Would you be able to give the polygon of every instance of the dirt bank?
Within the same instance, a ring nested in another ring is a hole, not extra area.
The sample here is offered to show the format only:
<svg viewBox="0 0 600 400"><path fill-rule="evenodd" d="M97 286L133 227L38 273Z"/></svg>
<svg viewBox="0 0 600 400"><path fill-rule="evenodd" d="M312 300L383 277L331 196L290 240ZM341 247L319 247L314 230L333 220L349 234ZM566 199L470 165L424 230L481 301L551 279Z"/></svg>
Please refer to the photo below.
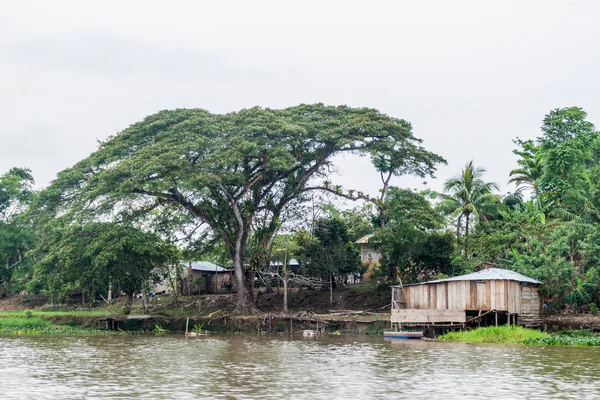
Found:
<svg viewBox="0 0 600 400"><path fill-rule="evenodd" d="M549 331L563 330L586 329L596 332L600 332L600 315L582 314L556 314L542 317L542 323L544 324L544 328Z"/></svg>

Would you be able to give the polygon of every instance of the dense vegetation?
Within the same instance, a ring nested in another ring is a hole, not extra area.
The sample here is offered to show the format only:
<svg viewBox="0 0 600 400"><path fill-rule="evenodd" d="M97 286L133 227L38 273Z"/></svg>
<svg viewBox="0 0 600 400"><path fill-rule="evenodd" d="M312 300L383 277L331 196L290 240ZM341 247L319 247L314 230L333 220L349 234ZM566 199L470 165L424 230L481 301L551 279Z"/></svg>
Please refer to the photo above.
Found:
<svg viewBox="0 0 600 400"><path fill-rule="evenodd" d="M60 174L48 188L34 193L32 176L27 169L14 168L0 178L0 289L4 295L22 292L49 294L56 303L74 297L86 301L111 301L111 295L145 293L151 283L173 278L179 260L207 259L233 268L238 286L238 310L255 311L252 286L243 273L246 269L258 270L266 287L299 283L286 268L273 267L273 260L284 266L293 257L301 263L300 275L342 284L366 271L354 242L367 233L384 257L376 274L382 282L413 282L474 271L486 264L516 270L544 282L540 294L556 308L568 304L596 313L600 299L600 136L584 111L576 107L553 110L544 119L537 140L515 140L516 167L506 179L517 188L504 196L498 192L498 183L486 181L485 168L470 160L457 175L445 182L443 193L422 192L391 186L391 177L406 174L431 178L443 158L424 149L407 121L386 116L372 109L303 105L282 110L252 109L221 115L199 110L162 111L135 124L101 144L96 152ZM380 195L375 197L331 183L332 158L341 152L367 155L382 178ZM356 202L354 209L345 208L339 199Z"/></svg>
<svg viewBox="0 0 600 400"><path fill-rule="evenodd" d="M574 331L564 331L553 334L546 333L539 330L520 327L512 325L482 327L471 330L449 332L444 335L439 337L439 340L447 342L484 343L507 344L544 345L597 346L600 346L600 336L586 330Z"/></svg>

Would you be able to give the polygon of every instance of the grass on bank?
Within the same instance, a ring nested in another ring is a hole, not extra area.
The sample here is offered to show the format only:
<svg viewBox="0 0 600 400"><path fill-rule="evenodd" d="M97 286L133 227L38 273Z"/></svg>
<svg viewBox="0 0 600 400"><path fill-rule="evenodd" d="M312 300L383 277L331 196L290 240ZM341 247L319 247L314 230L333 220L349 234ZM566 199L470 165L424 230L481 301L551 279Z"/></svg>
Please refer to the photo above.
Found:
<svg viewBox="0 0 600 400"><path fill-rule="evenodd" d="M450 332L438 338L441 340L448 342L486 343L517 344L523 344L525 340L545 338L551 337L550 335L540 331L513 325L503 325L501 326L494 326L477 328L472 330Z"/></svg>
<svg viewBox="0 0 600 400"><path fill-rule="evenodd" d="M55 324L44 318L55 316L71 316L76 317L99 316L106 315L95 311L39 311L22 310L18 311L4 311L0 312L0 334L19 335L40 335L59 334L63 335L74 334L83 334L87 335L92 334L114 334L118 332L111 331L100 331L83 327L71 326L67 324Z"/></svg>
<svg viewBox="0 0 600 400"><path fill-rule="evenodd" d="M12 310L8 311L0 311L0 319L13 317L16 318L26 318L28 314L32 317L57 316L68 316L81 317L104 316L115 313L111 313L104 310L63 310L59 311L51 310Z"/></svg>
<svg viewBox="0 0 600 400"><path fill-rule="evenodd" d="M554 334L549 334L538 330L525 328L519 326L509 325L484 327L466 331L459 331L451 332L439 337L439 340L447 342L484 343L503 344L547 345L598 346L600 346L600 337L589 331L565 331Z"/></svg>

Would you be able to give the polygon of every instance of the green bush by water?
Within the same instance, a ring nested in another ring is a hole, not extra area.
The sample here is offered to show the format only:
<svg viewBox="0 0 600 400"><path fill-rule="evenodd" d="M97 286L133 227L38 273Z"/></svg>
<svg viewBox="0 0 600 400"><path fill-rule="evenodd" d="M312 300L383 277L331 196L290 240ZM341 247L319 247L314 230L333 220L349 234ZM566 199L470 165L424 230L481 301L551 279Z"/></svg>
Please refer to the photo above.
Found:
<svg viewBox="0 0 600 400"><path fill-rule="evenodd" d="M22 317L7 317L5 318L0 318L0 328L25 328L44 327L49 325L49 323L39 317L28 317L30 318Z"/></svg>
<svg viewBox="0 0 600 400"><path fill-rule="evenodd" d="M588 330L566 331L561 331L555 334L549 334L537 330L513 326L504 325L496 327L485 327L467 331L462 331L450 332L438 338L442 341L453 342L482 343L515 344L536 345L559 345L582 346L600 346L600 336L593 333Z"/></svg>
<svg viewBox="0 0 600 400"><path fill-rule="evenodd" d="M29 327L0 326L0 335L23 335L27 336L36 335L110 335L125 334L124 332L114 331L95 330L89 329L64 326L51 326Z"/></svg>
<svg viewBox="0 0 600 400"><path fill-rule="evenodd" d="M558 345L581 346L600 346L600 337L596 335L590 335L586 336L582 335L562 335L552 335L549 337L539 338L535 339L535 338L525 340L523 344L532 345Z"/></svg>
<svg viewBox="0 0 600 400"><path fill-rule="evenodd" d="M552 337L548 334L537 330L525 328L519 326L509 325L498 326L484 327L466 331L462 331L450 332L438 338L442 341L453 342L484 343L522 344L527 340L534 340Z"/></svg>

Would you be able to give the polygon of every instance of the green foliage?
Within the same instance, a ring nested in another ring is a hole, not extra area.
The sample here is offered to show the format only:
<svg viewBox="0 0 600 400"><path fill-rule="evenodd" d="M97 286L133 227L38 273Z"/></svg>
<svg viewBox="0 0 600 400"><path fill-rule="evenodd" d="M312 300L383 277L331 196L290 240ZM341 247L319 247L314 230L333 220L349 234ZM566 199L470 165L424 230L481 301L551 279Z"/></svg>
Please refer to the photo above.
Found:
<svg viewBox="0 0 600 400"><path fill-rule="evenodd" d="M254 108L221 115L198 109L182 109L160 112L148 117L101 144L98 151L63 172L39 198L37 213L50 217L62 213L68 218L88 222L106 218L128 221L133 220L174 236L179 232L200 240L219 238L228 250L237 276L241 279L245 260L246 242L251 233L260 225L259 242L265 249L279 227L281 216L289 206L310 192L324 190L342 195L341 189L324 183L309 187L312 178L323 178L329 174L332 157L341 153L357 153L370 156L378 169L401 174L431 176L442 158L425 150L413 135L411 125L404 120L393 118L368 108L333 107L316 104L293 107L281 110ZM252 308L251 292L244 284L238 287L238 308L243 309ZM208 229L198 230L199 224Z"/></svg>
<svg viewBox="0 0 600 400"><path fill-rule="evenodd" d="M566 297L566 300L569 304L578 306L580 307L590 302L591 300L591 296L584 288L583 280L580 278L576 278L576 285Z"/></svg>
<svg viewBox="0 0 600 400"><path fill-rule="evenodd" d="M199 277L195 279L193 279L195 280L191 283L195 286L199 288L203 286L205 284L206 280L204 277Z"/></svg>
<svg viewBox="0 0 600 400"><path fill-rule="evenodd" d="M494 326L477 328L472 330L450 332L437 338L442 341L453 342L484 343L513 344L519 344L528 343L532 341L552 338L549 334L536 330L513 325L503 325L501 326Z"/></svg>
<svg viewBox="0 0 600 400"><path fill-rule="evenodd" d="M551 345L583 346L600 346L600 337L596 335L552 335L548 337L532 338L524 340L524 344L531 345L542 345L546 346Z"/></svg>
<svg viewBox="0 0 600 400"><path fill-rule="evenodd" d="M0 298L3 294L5 284L10 283L13 277L22 278L30 272L28 261L23 261L26 252L34 246L34 234L24 214L34 194L32 188L34 181L29 169L13 168L8 172L0 177ZM21 284L14 288L17 292L23 288Z"/></svg>
<svg viewBox="0 0 600 400"><path fill-rule="evenodd" d="M383 257L381 261L382 273L386 276L393 279L398 277L405 283L415 282L432 278L441 273L450 273L452 268L451 263L455 240L451 233L443 231L443 218L432 206L428 200L428 192L418 193L408 190L391 187L386 196L384 203L386 207L388 220L383 230L379 231L375 238Z"/></svg>
<svg viewBox="0 0 600 400"><path fill-rule="evenodd" d="M152 332L155 334L160 335L164 334L168 331L160 325L156 324L155 325Z"/></svg>
<svg viewBox="0 0 600 400"><path fill-rule="evenodd" d="M57 301L63 301L70 293L83 292L93 299L97 293L106 297L110 284L132 297L147 281L158 281L164 278L166 266L178 257L174 246L165 242L155 235L147 233L126 225L107 223L92 223L85 225L60 225L58 220L56 224L49 224L40 239L40 245L36 250L35 274L28 286L31 292L41 291L51 295Z"/></svg>
<svg viewBox="0 0 600 400"><path fill-rule="evenodd" d="M475 166L472 160L465 165L460 174L447 180L444 185L444 194L439 194L440 202L438 206L441 211L456 220L457 227L456 230L457 241L461 236L463 223L465 228L464 233L464 247L463 258L469 258L471 251L469 247L469 230L477 220L487 221L489 217L496 216L499 206L499 197L492 192L498 191L498 184L491 182L484 182L483 177L486 171L485 168Z"/></svg>
<svg viewBox="0 0 600 400"><path fill-rule="evenodd" d="M333 217L317 221L314 233L314 239L310 242L305 250L306 258L310 260L307 266L307 271L309 275L329 279L330 276L337 277L343 277L354 274L359 274L361 271L360 257L357 249L349 240L347 227L342 219Z"/></svg>

